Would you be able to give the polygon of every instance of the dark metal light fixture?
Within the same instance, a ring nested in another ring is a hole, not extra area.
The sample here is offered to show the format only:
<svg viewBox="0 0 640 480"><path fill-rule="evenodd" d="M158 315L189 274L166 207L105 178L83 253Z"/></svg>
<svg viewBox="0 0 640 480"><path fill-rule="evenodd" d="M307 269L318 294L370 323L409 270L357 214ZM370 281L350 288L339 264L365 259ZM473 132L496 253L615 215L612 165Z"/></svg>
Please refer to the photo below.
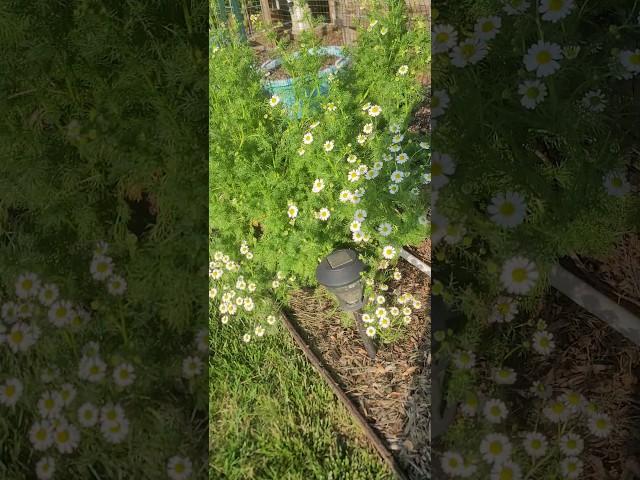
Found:
<svg viewBox="0 0 640 480"><path fill-rule="evenodd" d="M359 311L365 305L364 288L360 274L365 270L365 265L358 257L358 253L350 249L338 249L323 259L316 269L316 280L338 298L341 309L346 312L351 312L365 347L370 357L375 358L376 350L371 338L366 335L366 330Z"/></svg>

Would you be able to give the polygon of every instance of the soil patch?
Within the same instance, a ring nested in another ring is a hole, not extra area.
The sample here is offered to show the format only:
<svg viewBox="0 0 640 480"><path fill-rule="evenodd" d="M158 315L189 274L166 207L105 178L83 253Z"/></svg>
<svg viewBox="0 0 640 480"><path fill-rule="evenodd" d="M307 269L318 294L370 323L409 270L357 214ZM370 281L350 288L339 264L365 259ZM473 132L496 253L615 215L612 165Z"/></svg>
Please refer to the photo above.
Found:
<svg viewBox="0 0 640 480"><path fill-rule="evenodd" d="M540 316L548 322L549 330L554 334L557 345L550 359L532 370L532 377L541 379L557 392L567 389L579 391L598 405L600 409L611 416L614 427L609 438L598 440L591 435L585 435L585 471L584 480L634 479L640 472L640 441L640 348L599 319L558 293L545 304Z"/></svg>
<svg viewBox="0 0 640 480"><path fill-rule="evenodd" d="M397 266L404 276L401 280L389 283L390 290L398 294L411 293L422 302L423 307L414 313L413 318L400 340L388 345L379 345L376 361L369 359L354 326L345 326L343 317L337 309L333 300L325 292L304 290L296 292L291 301L292 316L306 332L307 339L341 386L354 401L359 409L386 442L411 479L427 479L430 471L430 437L429 426L430 396L430 320L428 316L430 278L402 259ZM425 241L417 250L423 250L429 246Z"/></svg>

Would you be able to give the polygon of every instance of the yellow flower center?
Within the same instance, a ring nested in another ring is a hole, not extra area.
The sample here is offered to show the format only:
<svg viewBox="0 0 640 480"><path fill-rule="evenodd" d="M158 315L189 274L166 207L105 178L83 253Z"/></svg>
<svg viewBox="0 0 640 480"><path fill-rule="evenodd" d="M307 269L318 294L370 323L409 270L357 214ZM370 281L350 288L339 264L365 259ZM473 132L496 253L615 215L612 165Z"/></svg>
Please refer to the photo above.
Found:
<svg viewBox="0 0 640 480"><path fill-rule="evenodd" d="M552 59L551 54L549 51L541 51L536 55L536 59L537 63L542 65L545 64L549 63Z"/></svg>
<svg viewBox="0 0 640 480"><path fill-rule="evenodd" d="M622 185L622 181L619 177L614 177L611 181L613 187L620 188Z"/></svg>
<svg viewBox="0 0 640 480"><path fill-rule="evenodd" d="M499 479L502 480L513 480L514 476L513 471L511 468L507 467L503 467L503 468L500 473Z"/></svg>
<svg viewBox="0 0 640 480"><path fill-rule="evenodd" d="M442 164L438 163L433 163L431 169L432 176L439 176L443 175L443 171L444 171Z"/></svg>
<svg viewBox="0 0 640 480"><path fill-rule="evenodd" d="M496 441L490 444L489 449L490 453L494 455L498 455L502 453L503 449L503 447L501 443Z"/></svg>
<svg viewBox="0 0 640 480"><path fill-rule="evenodd" d="M449 34L446 32L439 32L436 36L436 41L439 43L444 43L448 41L449 39Z"/></svg>
<svg viewBox="0 0 640 480"><path fill-rule="evenodd" d="M640 65L640 53L636 53L631 55L629 60L631 64L636 65Z"/></svg>
<svg viewBox="0 0 640 480"><path fill-rule="evenodd" d="M526 93L526 96L531 99L536 99L540 95L540 91L539 88L535 87L529 87Z"/></svg>
<svg viewBox="0 0 640 480"><path fill-rule="evenodd" d="M551 0L549 4L549 10L555 12L561 10L564 4L564 0Z"/></svg>
<svg viewBox="0 0 640 480"><path fill-rule="evenodd" d="M463 55L465 58L469 58L475 54L476 52L476 46L472 44L467 44L462 47L462 51Z"/></svg>
<svg viewBox="0 0 640 480"><path fill-rule="evenodd" d="M515 211L515 207L513 203L509 202L503 202L501 206L500 207L500 213L506 216L510 216L513 215Z"/></svg>
<svg viewBox="0 0 640 480"><path fill-rule="evenodd" d="M108 269L108 265L105 263L99 263L97 266L97 270L102 273L106 272Z"/></svg>
<svg viewBox="0 0 640 480"><path fill-rule="evenodd" d="M604 429L607 427L607 423L606 420L602 419L598 419L596 422L596 427L599 429Z"/></svg>
<svg viewBox="0 0 640 480"><path fill-rule="evenodd" d="M11 397L14 396L16 391L15 386L11 385L7 385L5 388L5 394L7 397Z"/></svg>
<svg viewBox="0 0 640 480"><path fill-rule="evenodd" d="M175 465L175 469L176 473L183 473L185 470L185 465L181 463L179 463Z"/></svg>
<svg viewBox="0 0 640 480"><path fill-rule="evenodd" d="M577 442L573 439L569 439L567 442L567 447L570 449L575 449L577 446Z"/></svg>
<svg viewBox="0 0 640 480"><path fill-rule="evenodd" d="M56 309L55 314L58 318L64 317L65 316L67 312L66 308L62 307L60 307Z"/></svg>
<svg viewBox="0 0 640 480"><path fill-rule="evenodd" d="M531 443L531 447L535 450L537 450L541 448L542 446L542 442L538 439L534 439Z"/></svg>
<svg viewBox="0 0 640 480"><path fill-rule="evenodd" d="M58 442L61 443L66 443L70 440L70 436L68 431L64 430L59 432L58 432L56 437Z"/></svg>
<svg viewBox="0 0 640 480"><path fill-rule="evenodd" d="M21 331L17 330L17 331L12 332L10 336L12 343L17 344L21 343L23 341L24 335Z"/></svg>
<svg viewBox="0 0 640 480"><path fill-rule="evenodd" d="M559 402L557 402L553 404L552 409L553 412L559 414L563 413L565 411L565 407L563 403Z"/></svg>
<svg viewBox="0 0 640 480"><path fill-rule="evenodd" d="M449 461L449 466L454 469L457 468L458 468L459 464L458 460L455 458L450 458Z"/></svg>
<svg viewBox="0 0 640 480"><path fill-rule="evenodd" d="M33 286L33 281L29 279L25 279L22 283L22 288L26 290L30 290Z"/></svg>
<svg viewBox="0 0 640 480"><path fill-rule="evenodd" d="M437 96L433 96L432 99L432 108L438 108L440 104L440 98Z"/></svg>
<svg viewBox="0 0 640 480"><path fill-rule="evenodd" d="M527 272L525 268L517 268L512 271L512 278L514 282L520 283L524 282L527 278Z"/></svg>
<svg viewBox="0 0 640 480"><path fill-rule="evenodd" d="M98 374L100 370L98 366L96 365L95 365L91 367L90 371L92 375Z"/></svg>
<svg viewBox="0 0 640 480"><path fill-rule="evenodd" d="M494 25L492 22L488 21L482 24L482 30L484 33L488 33L494 30Z"/></svg>
<svg viewBox="0 0 640 480"><path fill-rule="evenodd" d="M46 410L50 410L54 408L55 404L54 400L50 398L49 398L45 400L44 405Z"/></svg>
<svg viewBox="0 0 640 480"><path fill-rule="evenodd" d="M501 411L499 407L497 406L492 406L490 410L490 412L492 415L497 417L498 416L501 414Z"/></svg>
<svg viewBox="0 0 640 480"><path fill-rule="evenodd" d="M36 439L40 441L42 441L46 440L47 434L47 433L44 429L40 429L36 434Z"/></svg>

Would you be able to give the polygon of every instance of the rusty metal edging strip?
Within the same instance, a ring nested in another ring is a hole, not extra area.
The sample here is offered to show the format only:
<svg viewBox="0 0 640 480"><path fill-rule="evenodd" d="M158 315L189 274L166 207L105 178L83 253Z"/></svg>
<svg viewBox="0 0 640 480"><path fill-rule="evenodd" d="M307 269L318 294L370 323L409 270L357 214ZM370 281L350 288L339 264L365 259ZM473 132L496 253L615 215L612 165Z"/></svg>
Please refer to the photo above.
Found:
<svg viewBox="0 0 640 480"><path fill-rule="evenodd" d="M281 311L281 317L285 326L288 329L294 340L303 352L308 360L318 372L329 386L333 392L361 426L367 438L396 476L401 480L408 480L407 476L382 440L360 412L355 405L324 366L322 362L305 341L297 328L291 320Z"/></svg>

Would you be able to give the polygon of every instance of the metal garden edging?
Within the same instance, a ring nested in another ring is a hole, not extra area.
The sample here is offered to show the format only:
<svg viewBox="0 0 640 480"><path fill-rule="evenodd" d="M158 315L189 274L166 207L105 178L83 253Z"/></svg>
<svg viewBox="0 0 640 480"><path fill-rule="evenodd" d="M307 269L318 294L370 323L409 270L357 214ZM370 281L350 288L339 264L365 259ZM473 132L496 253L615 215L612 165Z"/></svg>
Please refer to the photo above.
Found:
<svg viewBox="0 0 640 480"><path fill-rule="evenodd" d="M635 315L613 301L583 280L571 273L560 265L553 265L550 274L550 282L552 286L583 308L610 325L614 329L636 344L640 346L640 319Z"/></svg>

